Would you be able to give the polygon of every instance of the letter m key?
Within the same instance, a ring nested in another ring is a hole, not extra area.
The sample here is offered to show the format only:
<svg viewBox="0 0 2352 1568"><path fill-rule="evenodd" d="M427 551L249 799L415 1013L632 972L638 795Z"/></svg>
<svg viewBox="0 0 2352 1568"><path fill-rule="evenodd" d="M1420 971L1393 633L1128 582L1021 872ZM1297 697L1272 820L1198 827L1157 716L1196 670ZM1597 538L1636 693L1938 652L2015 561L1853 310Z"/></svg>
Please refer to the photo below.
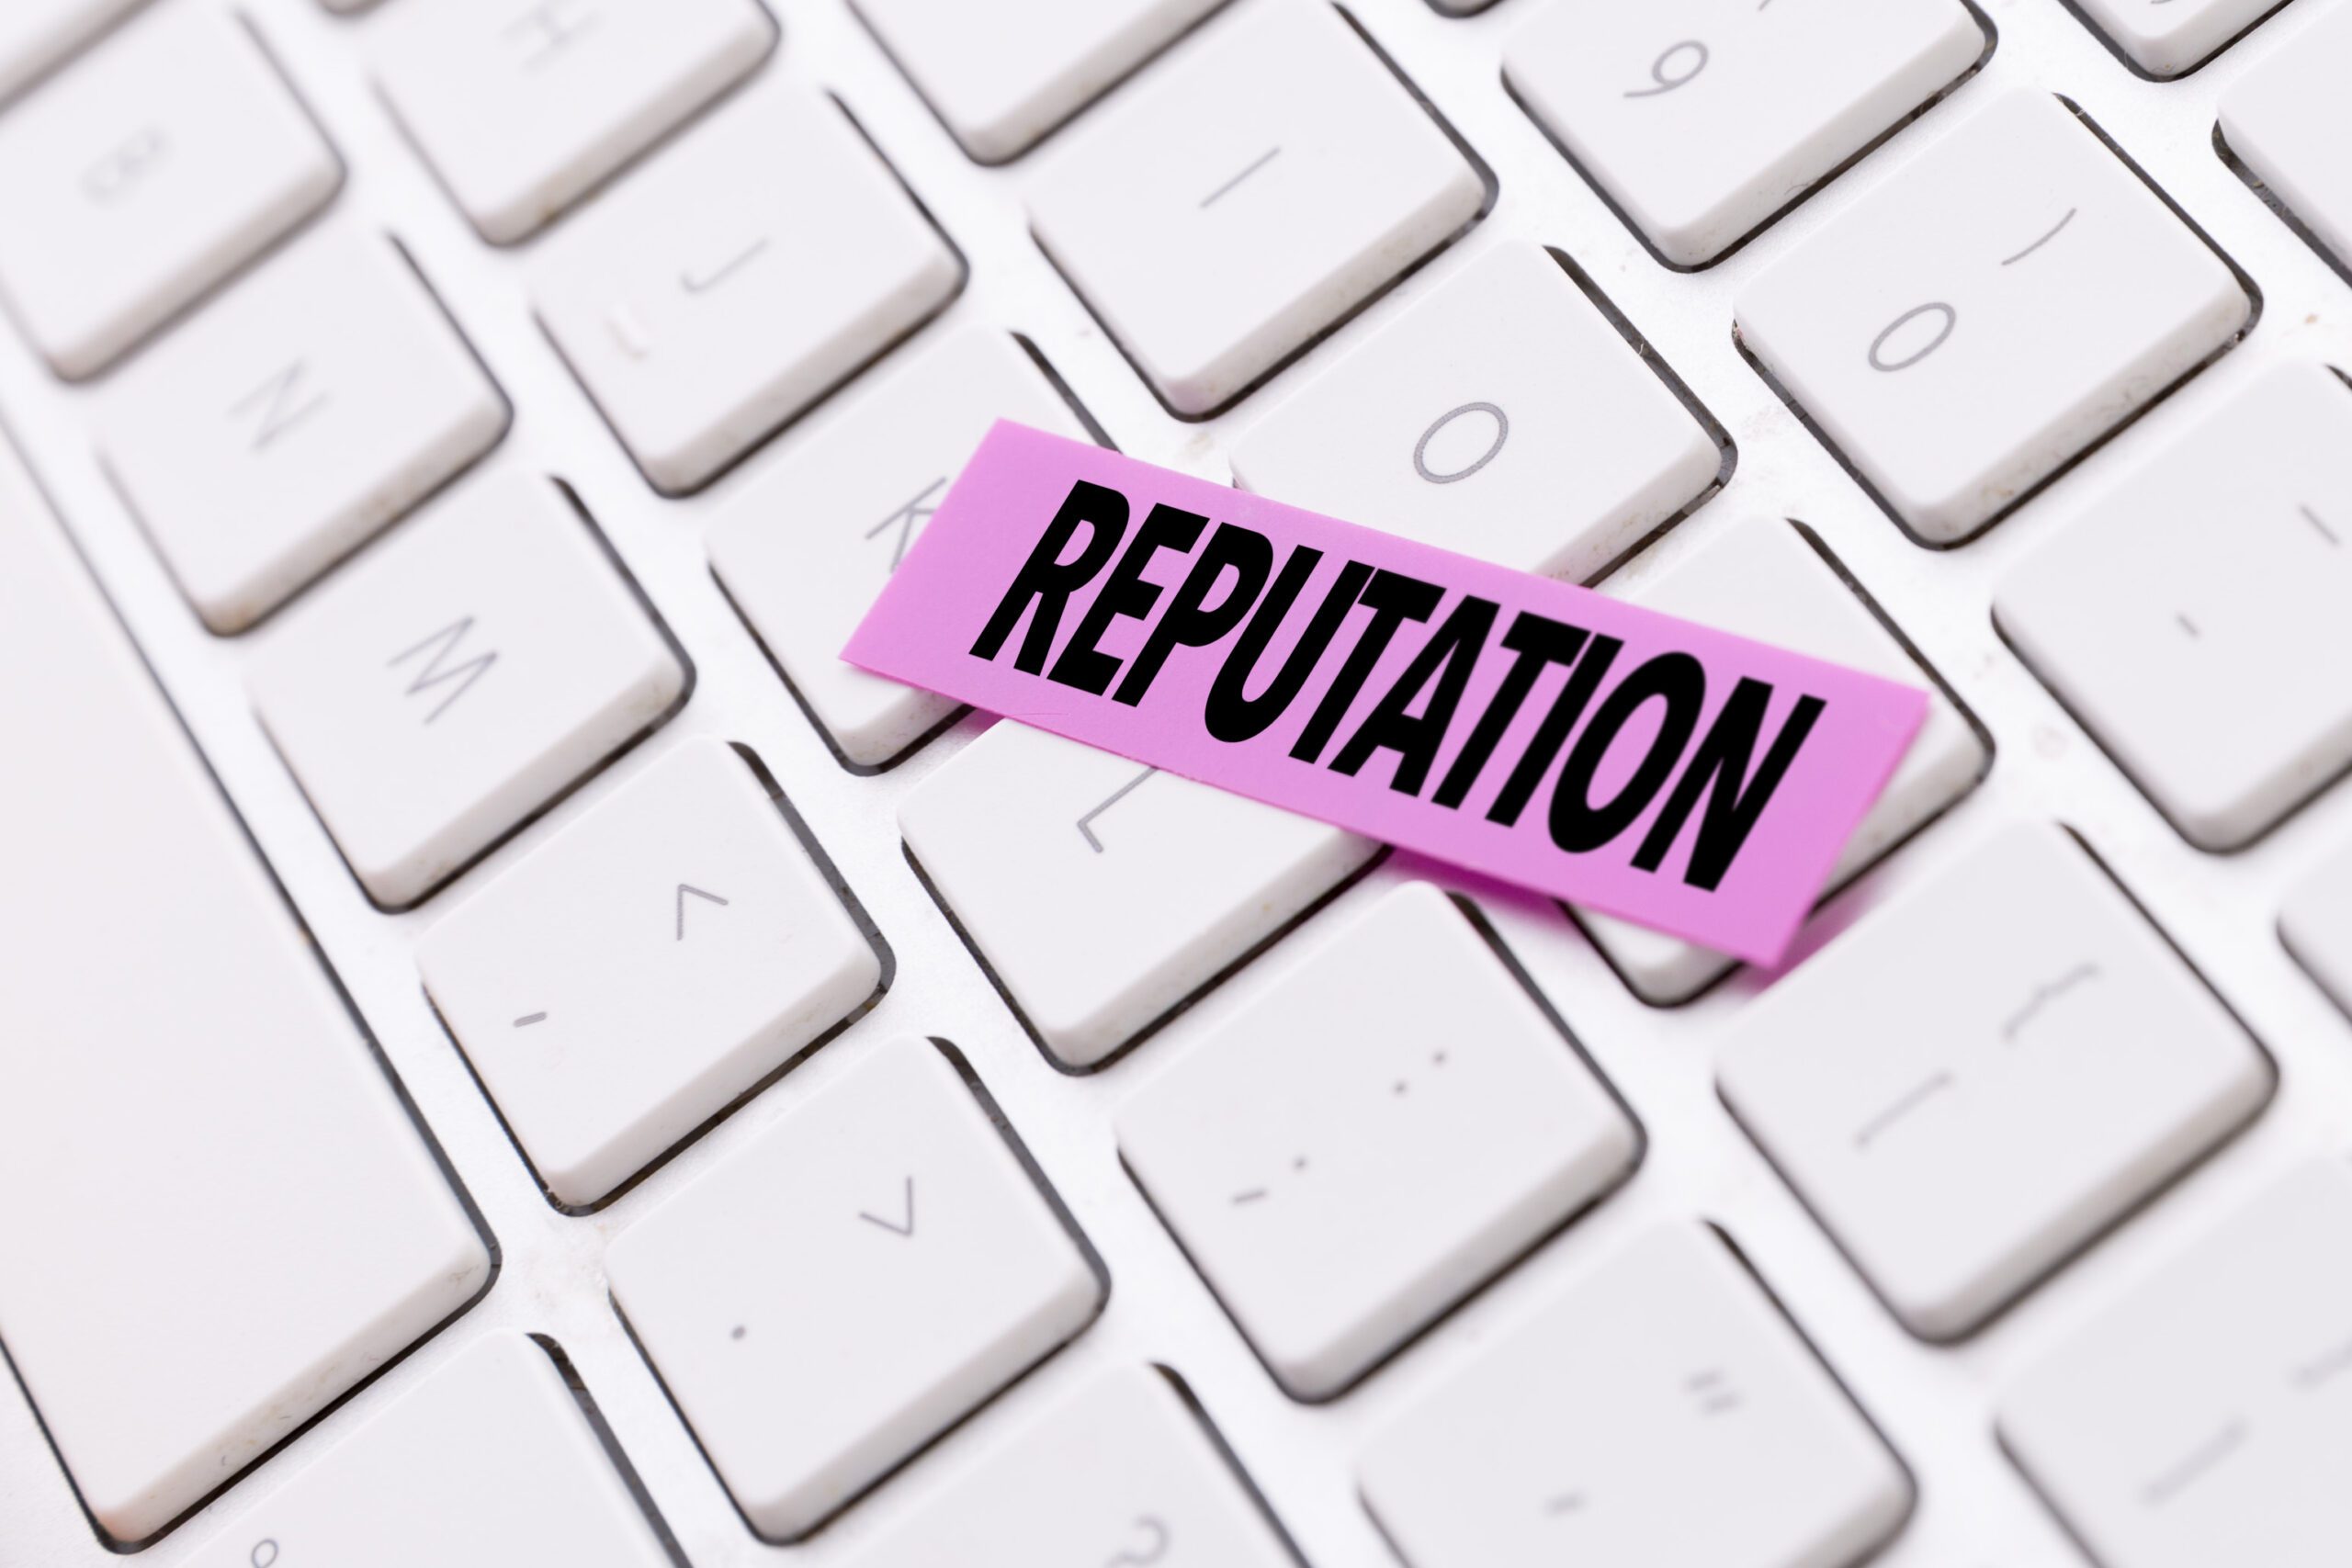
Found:
<svg viewBox="0 0 2352 1568"><path fill-rule="evenodd" d="M465 615L389 660L386 668L397 668L427 655L416 668L403 694L410 696L421 695L454 682L454 687L426 713L424 722L430 725L459 697L496 661L498 655L494 649L460 659L459 655L474 624L473 617Z"/></svg>

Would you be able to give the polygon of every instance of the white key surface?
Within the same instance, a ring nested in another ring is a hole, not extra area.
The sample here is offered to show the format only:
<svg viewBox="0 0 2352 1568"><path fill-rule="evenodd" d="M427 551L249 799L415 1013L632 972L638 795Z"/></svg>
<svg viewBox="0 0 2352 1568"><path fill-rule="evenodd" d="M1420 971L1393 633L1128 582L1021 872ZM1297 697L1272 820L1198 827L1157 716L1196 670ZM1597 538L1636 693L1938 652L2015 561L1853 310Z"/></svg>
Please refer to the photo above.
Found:
<svg viewBox="0 0 2352 1568"><path fill-rule="evenodd" d="M2323 13L2251 66L2222 94L2219 107L2219 131L2229 151L2261 180L2274 198L2315 237L2338 269L2352 267L2352 161L2341 155L2347 135L2352 135L2352 108L2340 86L2352 64L2352 16L2340 7Z"/></svg>
<svg viewBox="0 0 2352 1568"><path fill-rule="evenodd" d="M2275 1089L2275 1069L2234 1018L2079 844L2056 827L2026 823L2002 829L1932 882L1852 928L1748 1006L1718 1058L1718 1089L1736 1116L1906 1328L1939 1342L1971 1333L2253 1118Z"/></svg>
<svg viewBox="0 0 2352 1568"><path fill-rule="evenodd" d="M525 1333L500 1329L476 1340L368 1422L300 1469L188 1559L192 1568L289 1568L315 1561L349 1568L510 1568L518 1563L561 1563L567 1568L674 1568L674 1562L611 1460L552 1356Z"/></svg>
<svg viewBox="0 0 2352 1568"><path fill-rule="evenodd" d="M1694 1224L1648 1232L1502 1337L1383 1432L1358 1462L1364 1502L1409 1568L1532 1568L1704 1563L1710 1568L1849 1568L1901 1530L1916 1495L1907 1472L1720 1235Z"/></svg>
<svg viewBox="0 0 2352 1568"><path fill-rule="evenodd" d="M879 997L884 960L746 761L724 741L696 738L663 757L435 927L417 952L426 990L552 1199L566 1207L594 1204Z"/></svg>
<svg viewBox="0 0 2352 1568"><path fill-rule="evenodd" d="M1665 261L1684 268L1708 265L1770 221L1787 205L1906 120L1971 70L1988 47L1983 30L1960 0L1852 0L1834 5L1725 5L1720 0L1648 0L1632 6L1608 0L1553 0L1513 33L1504 48L1504 79L1520 102Z"/></svg>
<svg viewBox="0 0 2352 1568"><path fill-rule="evenodd" d="M719 1476L756 1533L780 1542L804 1537L933 1438L1088 1325L1106 1300L1107 1278L949 1057L933 1042L909 1037L873 1047L865 1060L613 1243L605 1263L615 1302Z"/></svg>
<svg viewBox="0 0 2352 1568"><path fill-rule="evenodd" d="M1284 502L1504 565L1582 582L1593 578L1649 533L1710 494L1724 464L1715 438L1552 256L1536 245L1510 244L1481 256L1249 430L1231 453L1235 475L1245 487Z"/></svg>
<svg viewBox="0 0 2352 1568"><path fill-rule="evenodd" d="M107 386L100 421L100 443L110 471L186 596L212 631L242 632L495 445L508 425L508 406L408 261L379 236L330 228L302 239L248 276Z"/></svg>
<svg viewBox="0 0 2352 1568"><path fill-rule="evenodd" d="M245 25L228 14L193 6L163 6L134 19L0 118L0 295L20 329L61 377L81 379L103 369L328 201L342 182L342 165Z"/></svg>
<svg viewBox="0 0 2352 1568"><path fill-rule="evenodd" d="M2082 12L2124 56L2147 74L2160 78L2175 78L2199 67L2283 4L2283 0L2074 0Z"/></svg>
<svg viewBox="0 0 2352 1568"><path fill-rule="evenodd" d="M1041 1564L1201 1564L1205 1568L1295 1568L1298 1560L1186 1396L1163 1371L1137 1365L1100 1373L972 1465L936 1483L912 1518L851 1560L857 1568L1032 1568Z"/></svg>
<svg viewBox="0 0 2352 1568"><path fill-rule="evenodd" d="M856 9L972 159L997 164L1018 157L1226 0L1011 0L982 6L961 0L853 0Z"/></svg>
<svg viewBox="0 0 2352 1568"><path fill-rule="evenodd" d="M942 309L962 286L963 264L832 101L797 91L753 91L736 100L553 237L534 269L533 299L543 324L651 483L666 494L692 491Z"/></svg>
<svg viewBox="0 0 2352 1568"><path fill-rule="evenodd" d="M900 806L899 825L910 853L1035 1037L1057 1064L1075 1070L1096 1066L1314 905L1372 859L1379 846L1351 833L1007 720L966 747L918 786Z"/></svg>
<svg viewBox="0 0 2352 1568"><path fill-rule="evenodd" d="M1989 741L1969 716L1805 535L1781 519L1754 516L1711 534L1695 551L1650 577L1636 564L1626 574L1623 596L1643 606L1928 691L1928 717L1888 783L1845 844L1823 889L1825 895L1860 875L1897 845L1969 793L1987 774L1993 761ZM1731 959L1705 948L1621 919L1579 910L1577 919L1634 991L1653 1005L1671 1005L1689 1000L1735 965Z"/></svg>
<svg viewBox="0 0 2352 1568"><path fill-rule="evenodd" d="M489 1282L491 1255L397 1096L348 1005L97 591L11 463L0 478L0 1341L96 1528L118 1544L148 1539L467 1303ZM63 1489L46 1456L24 1487Z"/></svg>
<svg viewBox="0 0 2352 1568"><path fill-rule="evenodd" d="M142 4L144 0L15 0L0 13L0 102L28 86L119 17Z"/></svg>
<svg viewBox="0 0 2352 1568"><path fill-rule="evenodd" d="M1317 0L1275 0L1220 17L1045 155L1026 192L1035 237L1169 407L1180 416L1205 416L1227 405L1478 216L1487 197L1481 174L1335 8Z"/></svg>
<svg viewBox="0 0 2352 1568"><path fill-rule="evenodd" d="M744 486L710 527L707 547L718 579L836 755L854 772L890 766L960 709L952 699L882 678L842 661L840 652L995 420L1002 417L1081 441L1092 434L1062 390L1010 333L969 327L858 390L828 423Z"/></svg>
<svg viewBox="0 0 2352 1568"><path fill-rule="evenodd" d="M370 898L386 908L413 905L597 766L655 726L684 699L691 673L587 523L553 481L503 468L452 492L292 609L274 626L248 672L248 686L262 723Z"/></svg>
<svg viewBox="0 0 2352 1568"><path fill-rule="evenodd" d="M776 26L757 0L404 0L388 7L368 39L380 91L406 132L466 217L494 244L528 238L759 65L775 46Z"/></svg>
<svg viewBox="0 0 2352 1568"><path fill-rule="evenodd" d="M1735 316L1744 345L1916 539L1939 547L1969 539L2243 332L2252 318L2252 302L2226 263L2052 94L2021 87L1997 98L1795 246L1739 291Z"/></svg>
<svg viewBox="0 0 2352 1568"><path fill-rule="evenodd" d="M2352 653L2352 480L2341 459L2352 446L2352 391L2324 363L2297 360L2272 368L2040 545L1999 586L1994 607L1997 626L2043 681L2193 844L2220 852L2249 844L2352 764L2352 696L2339 678Z"/></svg>
<svg viewBox="0 0 2352 1568"><path fill-rule="evenodd" d="M2341 1009L2352 1014L2352 846L2345 846L2324 857L2290 888L2278 924L2285 947Z"/></svg>
<svg viewBox="0 0 2352 1568"><path fill-rule="evenodd" d="M1124 1162L1275 1377L1294 1397L1318 1401L1340 1393L1528 1249L1629 1178L1642 1156L1642 1134L1491 936L1433 885L1402 886L1173 1062L1118 1111L1117 1136Z"/></svg>
<svg viewBox="0 0 2352 1568"><path fill-rule="evenodd" d="M2024 1370L1999 1402L2001 1441L2104 1568L2199 1568L2217 1563L2262 1563L2270 1568L2324 1568L2352 1557L2352 1493L2341 1482L2352 1456L2352 1172L2339 1156L2301 1166Z"/></svg>

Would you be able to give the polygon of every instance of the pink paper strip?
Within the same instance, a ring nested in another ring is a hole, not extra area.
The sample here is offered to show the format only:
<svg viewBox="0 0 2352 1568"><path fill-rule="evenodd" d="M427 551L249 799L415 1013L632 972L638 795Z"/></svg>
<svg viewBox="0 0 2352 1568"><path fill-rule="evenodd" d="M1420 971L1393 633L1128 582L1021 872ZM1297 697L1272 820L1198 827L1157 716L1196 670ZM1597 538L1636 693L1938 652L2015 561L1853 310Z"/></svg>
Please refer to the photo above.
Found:
<svg viewBox="0 0 2352 1568"><path fill-rule="evenodd" d="M860 667L1109 750L1753 961L1777 963L1812 905L1846 840L1891 776L1926 716L1926 693L1546 580L1320 515L1003 421L993 428L850 641L843 657Z"/></svg>

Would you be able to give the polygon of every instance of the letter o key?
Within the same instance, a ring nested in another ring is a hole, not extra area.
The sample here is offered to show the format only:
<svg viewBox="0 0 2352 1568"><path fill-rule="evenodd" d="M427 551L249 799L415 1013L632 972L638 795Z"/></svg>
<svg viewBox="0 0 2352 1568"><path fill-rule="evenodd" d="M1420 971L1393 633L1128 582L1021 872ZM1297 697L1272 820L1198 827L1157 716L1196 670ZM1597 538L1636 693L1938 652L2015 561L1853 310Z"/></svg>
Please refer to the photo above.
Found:
<svg viewBox="0 0 2352 1568"><path fill-rule="evenodd" d="M1467 479L1489 464L1502 450L1510 435L1510 421L1501 407L1487 401L1475 401L1459 406L1440 416L1421 435L1413 453L1414 468L1421 479L1434 484L1448 484ZM1457 418L1473 413L1485 413L1494 422L1494 434L1488 446L1466 467L1445 472L1434 471L1427 462L1428 449L1432 441Z"/></svg>

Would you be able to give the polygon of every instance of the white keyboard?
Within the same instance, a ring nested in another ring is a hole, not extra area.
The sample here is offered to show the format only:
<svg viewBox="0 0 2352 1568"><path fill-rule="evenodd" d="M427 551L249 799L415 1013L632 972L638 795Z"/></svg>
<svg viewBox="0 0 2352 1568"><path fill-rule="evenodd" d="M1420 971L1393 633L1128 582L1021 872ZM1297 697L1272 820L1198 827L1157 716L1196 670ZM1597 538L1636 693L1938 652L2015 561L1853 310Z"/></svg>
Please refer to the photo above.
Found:
<svg viewBox="0 0 2352 1568"><path fill-rule="evenodd" d="M2317 1568L2351 1562L2352 913L2352 0L0 0L0 1568ZM1555 904L847 668L834 654L998 416L1928 686L1932 714L1782 975Z"/></svg>

